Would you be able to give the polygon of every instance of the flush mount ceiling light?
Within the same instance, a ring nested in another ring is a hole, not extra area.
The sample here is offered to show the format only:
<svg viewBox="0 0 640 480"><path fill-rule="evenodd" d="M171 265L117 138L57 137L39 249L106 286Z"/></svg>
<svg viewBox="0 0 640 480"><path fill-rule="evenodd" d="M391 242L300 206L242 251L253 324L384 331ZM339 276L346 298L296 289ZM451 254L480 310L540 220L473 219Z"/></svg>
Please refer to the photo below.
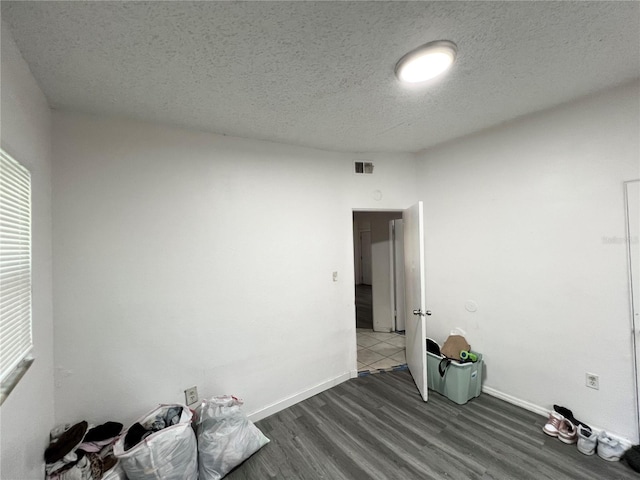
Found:
<svg viewBox="0 0 640 480"><path fill-rule="evenodd" d="M407 83L418 83L426 81L435 77L448 70L455 60L457 49L455 43L445 40L441 40L428 43L419 47L403 56L397 63L395 69L395 74L400 81Z"/></svg>

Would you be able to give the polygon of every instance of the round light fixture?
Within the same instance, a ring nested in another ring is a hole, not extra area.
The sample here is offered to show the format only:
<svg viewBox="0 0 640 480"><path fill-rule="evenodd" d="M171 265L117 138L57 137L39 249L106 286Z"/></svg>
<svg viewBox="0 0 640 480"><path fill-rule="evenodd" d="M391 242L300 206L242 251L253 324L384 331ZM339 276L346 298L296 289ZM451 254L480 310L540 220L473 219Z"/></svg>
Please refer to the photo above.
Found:
<svg viewBox="0 0 640 480"><path fill-rule="evenodd" d="M395 69L395 74L400 81L408 83L418 83L426 81L439 75L449 69L455 60L457 51L455 43L445 40L441 40L428 43L419 47L403 56L397 63Z"/></svg>

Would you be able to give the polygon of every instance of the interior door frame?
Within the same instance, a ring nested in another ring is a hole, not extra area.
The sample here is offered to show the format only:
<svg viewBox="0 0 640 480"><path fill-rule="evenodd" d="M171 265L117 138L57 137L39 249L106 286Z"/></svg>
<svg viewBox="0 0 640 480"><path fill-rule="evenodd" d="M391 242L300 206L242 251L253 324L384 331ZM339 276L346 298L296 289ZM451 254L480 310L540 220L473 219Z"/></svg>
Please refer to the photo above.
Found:
<svg viewBox="0 0 640 480"><path fill-rule="evenodd" d="M353 217L354 213L402 213L405 209L404 207L390 208L365 208L351 207L350 216L352 226L351 231L351 238L350 251L352 258L351 264L355 267L351 269L354 275L352 283L354 287L357 279L355 266L356 262L355 254L353 246L356 241L356 234L359 238L359 232L356 232L353 226ZM353 296L351 302L354 306L353 316L351 317L350 322L355 326L355 288L350 288ZM358 368L357 365L357 346L356 348L356 355L354 359L353 368L351 375L352 378L357 377ZM352 340L354 345L357 345L356 329L354 327L353 332L353 336Z"/></svg>
<svg viewBox="0 0 640 480"><path fill-rule="evenodd" d="M404 223L402 219L390 220L390 247L391 279L390 283L391 290L390 294L391 296L392 318L395 331L405 331L406 328L404 300L406 295L404 285ZM402 297L402 301L397 300Z"/></svg>

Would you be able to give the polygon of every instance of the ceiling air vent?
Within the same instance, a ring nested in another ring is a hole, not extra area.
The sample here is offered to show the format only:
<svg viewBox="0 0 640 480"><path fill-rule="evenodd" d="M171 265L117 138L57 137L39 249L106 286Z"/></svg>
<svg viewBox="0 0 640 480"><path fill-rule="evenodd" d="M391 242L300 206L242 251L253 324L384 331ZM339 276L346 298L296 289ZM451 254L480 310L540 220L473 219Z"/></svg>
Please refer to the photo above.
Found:
<svg viewBox="0 0 640 480"><path fill-rule="evenodd" d="M355 161L355 173L358 174L372 174L374 169L374 166L372 162Z"/></svg>

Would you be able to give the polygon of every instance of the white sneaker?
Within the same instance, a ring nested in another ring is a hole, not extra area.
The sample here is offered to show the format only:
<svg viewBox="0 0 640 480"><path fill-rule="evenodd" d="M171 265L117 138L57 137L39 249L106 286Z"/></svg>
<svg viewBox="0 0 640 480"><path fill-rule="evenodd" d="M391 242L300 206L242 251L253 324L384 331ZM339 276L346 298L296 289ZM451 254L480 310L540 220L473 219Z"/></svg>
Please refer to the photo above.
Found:
<svg viewBox="0 0 640 480"><path fill-rule="evenodd" d="M578 427L578 438L577 447L578 451L586 455L592 455L596 452L597 442L597 438L590 428L581 424Z"/></svg>
<svg viewBox="0 0 640 480"><path fill-rule="evenodd" d="M624 453L625 449L618 441L608 436L604 431L599 434L598 439L597 452L599 456L605 460L610 461L619 461L621 457Z"/></svg>

